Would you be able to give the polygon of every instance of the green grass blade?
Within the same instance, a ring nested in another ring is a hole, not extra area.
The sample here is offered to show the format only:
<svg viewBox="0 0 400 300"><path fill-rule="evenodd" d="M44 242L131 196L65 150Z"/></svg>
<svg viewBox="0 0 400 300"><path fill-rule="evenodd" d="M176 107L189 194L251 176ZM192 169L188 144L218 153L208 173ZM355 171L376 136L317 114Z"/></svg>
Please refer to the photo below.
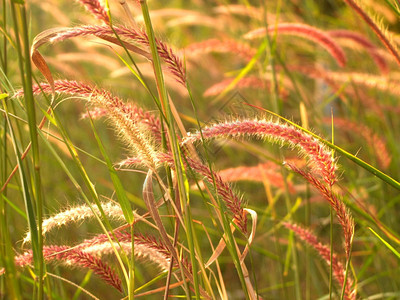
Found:
<svg viewBox="0 0 400 300"><path fill-rule="evenodd" d="M153 67L155 74L160 101L167 117L168 123L168 134L172 149L172 153L174 158L175 168L177 174L177 178L179 197L184 214L186 227L186 231L190 252L190 257L192 265L192 270L194 285L196 299L200 299L200 284L197 271L197 262L194 249L194 236L189 207L188 209L189 203L188 183L185 172L176 134L174 122L174 117L171 109L165 84L157 45L146 0L141 0L140 2L144 19L153 61Z"/></svg>
<svg viewBox="0 0 400 300"><path fill-rule="evenodd" d="M17 206L9 199L3 194L4 195L1 195L4 201L7 202L7 203L12 209L26 220L28 221L28 219L26 213L23 211Z"/></svg>
<svg viewBox="0 0 400 300"><path fill-rule="evenodd" d="M34 99L32 89L32 73L30 55L30 45L25 4L21 5L16 5L14 1L11 6L17 43L17 49L22 83L23 83L25 106L28 118L29 132L32 145L32 155L34 171L33 176L32 194L29 201L35 211L37 219L37 228L38 234L32 236L32 241L37 238L37 243L35 242L37 248L34 257L35 272L37 277L38 288L37 299L43 299L43 282L45 270L44 260L42 251L43 243L41 232L42 224L43 202L43 196L41 180L40 163L39 147L37 135L36 118ZM24 43L20 43L19 35L21 35ZM31 221L34 216L28 216ZM19 166L20 172L22 166Z"/></svg>
<svg viewBox="0 0 400 300"><path fill-rule="evenodd" d="M9 221L12 218L9 210L7 206L8 205L27 220L26 214L21 210L11 201L6 197L7 189L0 193L0 257L0 261L5 270L5 274L1 281L0 285L5 281L6 288L5 289L10 296L10 298L17 299L21 299L19 283L17 279L17 274L14 262L14 251L10 232ZM7 128L8 116L5 116L3 124L3 128L0 128L0 182L5 182L8 174L7 161L8 156L7 137ZM0 97L5 102L6 94L2 94Z"/></svg>
<svg viewBox="0 0 400 300"><path fill-rule="evenodd" d="M95 127L92 119L90 117L90 122L97 142L100 150L107 165L109 173L113 183L118 200L126 220L129 224L133 224L134 220L134 217L130 203L128 199L124 188L109 157L99 136Z"/></svg>
<svg viewBox="0 0 400 300"><path fill-rule="evenodd" d="M129 266L129 278L128 291L129 299L133 299L134 287L134 240L133 223L135 219L132 210L131 205L127 197L126 193L110 159L108 155L98 134L93 122L92 118L90 118L90 123L101 153L107 164L108 170L114 186L117 197L125 218L128 224L132 225L131 228L132 243L131 252L131 258Z"/></svg>
<svg viewBox="0 0 400 300"><path fill-rule="evenodd" d="M127 283L129 282L128 274L123 263L123 260L128 261L124 251L118 252L115 246L116 239L112 239L109 232L113 232L112 227L101 205L97 192L86 171L79 157L76 149L69 138L67 133L53 110L53 115L47 114L47 112L43 111L49 121L59 128L65 144L66 145L81 176L86 186L89 190L91 197L96 204L102 218L93 210L92 205L88 197L84 193L76 180L69 171L67 167L52 146L43 135L40 131L39 133L43 140L56 158L64 170L76 187L78 191L80 191L86 203L91 209L100 226L107 237L112 247L118 261Z"/></svg>
<svg viewBox="0 0 400 300"><path fill-rule="evenodd" d="M19 172L22 192L27 216L28 220L28 225L31 233L32 241L32 250L34 259L35 267L38 268L38 264L43 263L40 259L42 251L39 249L38 236L38 227L37 227L35 211L33 201L31 195L28 178L29 176L26 171L22 163L21 156L17 144L17 142L11 122L8 115L8 111L6 103L3 98L3 106L6 112L5 116L7 121L8 126L17 163L19 167Z"/></svg>
<svg viewBox="0 0 400 300"><path fill-rule="evenodd" d="M395 250L393 246L392 246L386 241L377 233L371 228L369 227L367 228L384 244L399 260L400 258L400 253L396 250Z"/></svg>

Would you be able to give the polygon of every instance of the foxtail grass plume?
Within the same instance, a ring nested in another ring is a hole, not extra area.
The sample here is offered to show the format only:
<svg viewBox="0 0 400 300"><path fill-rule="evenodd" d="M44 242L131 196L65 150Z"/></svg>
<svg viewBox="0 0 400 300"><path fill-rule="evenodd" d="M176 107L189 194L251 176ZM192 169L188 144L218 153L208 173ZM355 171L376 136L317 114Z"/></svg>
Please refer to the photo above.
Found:
<svg viewBox="0 0 400 300"><path fill-rule="evenodd" d="M133 152L149 167L153 169L158 165L157 152L151 135L144 124L157 127L158 123L155 118L151 118L149 114L142 111L134 106L128 106L117 97L112 96L109 92L95 88L85 84L74 81L65 81L61 80L54 83L54 88L56 92L61 93L75 94L83 96L93 106L98 107L107 111L107 115L113 126L115 127L121 138L126 144L129 150ZM32 87L34 94L39 94L43 92L48 93L52 93L52 88L48 83L43 83ZM17 92L15 96L21 96L23 92Z"/></svg>
<svg viewBox="0 0 400 300"><path fill-rule="evenodd" d="M295 233L297 237L302 240L317 251L317 252L329 266L332 262L333 275L340 287L344 287L342 286L346 283L344 299L349 300L356 300L356 291L353 287L353 281L350 275L347 276L347 280L345 282L345 269L335 253L333 253L331 262L331 252L329 247L320 243L315 235L310 231L303 228L296 224L285 222L284 225Z"/></svg>
<svg viewBox="0 0 400 300"><path fill-rule="evenodd" d="M256 50L252 48L247 44L241 43L231 39L217 40L219 39L211 39L201 42L192 44L185 48L185 52L188 57L203 53L209 53L213 52L220 53L231 53L236 55L247 61L251 60L256 53Z"/></svg>
<svg viewBox="0 0 400 300"><path fill-rule="evenodd" d="M52 246L43 246L43 255L46 262L52 262L66 265L70 267L80 267L90 269L104 281L115 288L122 293L122 289L121 280L114 270L98 256L86 253L80 249L72 248L69 246ZM20 267L25 267L31 265L33 261L33 257L32 250L29 250L20 255L15 257L15 264Z"/></svg>
<svg viewBox="0 0 400 300"><path fill-rule="evenodd" d="M325 71L321 69L313 69L316 71L312 72L312 69L305 67L310 71L307 75L313 78L319 78L324 80L342 84L345 83L351 83L369 88L375 89L386 93L398 96L400 95L400 89L399 87L400 83L399 79L387 78L383 76L375 75L367 73L353 72L341 72Z"/></svg>
<svg viewBox="0 0 400 300"><path fill-rule="evenodd" d="M62 211L51 217L42 221L42 234L44 235L54 229L62 226L66 226L73 223L81 222L88 219L94 218L94 214L92 208L96 214L100 214L99 208L95 205L91 208L86 205L81 205ZM100 204L106 216L113 220L122 222L126 222L124 217L123 212L120 206L111 202L105 202ZM30 242L31 236L30 232L28 232L24 239L24 243ZM141 218L135 211L134 214L135 220L139 220Z"/></svg>
<svg viewBox="0 0 400 300"><path fill-rule="evenodd" d="M60 246L56 245L44 246L43 249L44 258L47 263L55 263L65 265L69 267L80 267L90 269L97 275L107 283L114 287L122 293L122 288L121 281L118 276L105 260L106 256L115 253L106 234L100 234L73 247L65 245ZM169 269L171 255L167 247L151 235L136 233L134 237L134 253L137 258L142 261L155 263L161 270L165 271ZM114 231L112 238L116 237L119 242L114 244L119 250L123 250L127 253L131 253L132 241L132 236L129 232ZM15 257L15 264L20 267L25 267L31 265L33 261L33 257L32 250L29 250ZM182 256L181 263L190 271L191 267L185 256ZM179 262L175 261L173 266L178 268Z"/></svg>
<svg viewBox="0 0 400 300"><path fill-rule="evenodd" d="M391 35L383 26L382 22L376 19L368 9L363 5L361 1L357 0L342 0L346 3L353 9L376 34L382 43L393 56L398 64L400 65L400 56L399 51L396 45L393 41L393 37Z"/></svg>
<svg viewBox="0 0 400 300"><path fill-rule="evenodd" d="M130 28L122 26L114 26L113 30L107 26L93 26L89 25L87 26L83 26L71 28L62 32L61 32L49 40L53 43L58 42L74 37L92 35L101 37L104 36L113 36L117 34L123 38L125 38L145 47L149 47L148 35L143 31L139 29ZM186 72L180 57L165 43L159 40L156 40L157 49L161 58L162 58L167 65L169 70L181 84L186 85ZM151 58L147 54L146 57Z"/></svg>
<svg viewBox="0 0 400 300"><path fill-rule="evenodd" d="M109 24L110 20L106 9L103 5L99 0L75 0L80 3L85 7L87 11L91 13L93 16L102 21L106 24Z"/></svg>
<svg viewBox="0 0 400 300"><path fill-rule="evenodd" d="M337 167L335 160L332 156L331 151L324 145L315 138L308 134L292 126L262 119L238 119L240 120L223 122L208 126L202 129L202 135L198 132L192 134L188 133L188 137L183 140L182 144L193 143L202 139L208 139L226 137L238 138L243 137L253 137L264 138L276 142L286 143L293 147L299 149L301 154L307 157L310 164L314 171L322 176L325 182L331 186L338 180L335 173Z"/></svg>
<svg viewBox="0 0 400 300"><path fill-rule="evenodd" d="M272 25L267 28L261 28L248 32L244 37L248 39L253 39L259 37L265 36L268 30L268 34L274 34L275 32L279 35L293 35L308 39L323 47L335 59L339 66L344 67L346 64L347 59L345 54L342 48L326 33L317 28L311 26L306 24L292 23L280 23L276 25Z"/></svg>
<svg viewBox="0 0 400 300"><path fill-rule="evenodd" d="M346 256L349 257L352 243L354 235L354 221L350 213L343 202L332 192L332 188L325 185L311 174L312 173L305 172L294 165L290 163L285 163L288 167L305 178L310 184L316 188L329 203L333 209L336 213L337 217L342 228L344 234L345 244L345 248Z"/></svg>
<svg viewBox="0 0 400 300"><path fill-rule="evenodd" d="M146 32L140 29L130 28L123 26L115 26L111 27L106 25L84 25L76 27L53 29L43 32L34 39L33 50L35 51L42 45L49 42L54 43L77 37L94 36L101 38L116 44L121 45L119 40L115 38L115 33L124 41L124 45L127 49L137 53L151 60L151 55L149 52L149 41ZM186 72L181 59L167 44L159 40L156 40L157 50L160 56L166 64L168 69L174 76L178 82L185 86L186 84ZM146 48L143 49L134 45L130 44L130 41L140 46Z"/></svg>
<svg viewBox="0 0 400 300"><path fill-rule="evenodd" d="M366 51L367 51L383 74L387 74L389 72L389 68L387 63L384 57L378 52L378 47L373 44L370 40L363 35L357 32L352 31L348 30L338 29L336 30L331 30L327 32L332 38L336 39L343 40L343 39L352 41L358 44Z"/></svg>

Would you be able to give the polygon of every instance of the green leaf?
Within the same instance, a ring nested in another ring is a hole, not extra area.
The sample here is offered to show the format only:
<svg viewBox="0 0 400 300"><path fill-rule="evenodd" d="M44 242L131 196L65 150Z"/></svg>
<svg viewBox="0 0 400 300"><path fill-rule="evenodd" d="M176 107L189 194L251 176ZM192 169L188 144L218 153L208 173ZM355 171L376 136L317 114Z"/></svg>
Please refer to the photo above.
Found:
<svg viewBox="0 0 400 300"><path fill-rule="evenodd" d="M12 209L26 220L28 220L26 213L13 203L13 201L12 201L5 196L6 195L1 195L2 197Z"/></svg>
<svg viewBox="0 0 400 300"><path fill-rule="evenodd" d="M369 226L368 228L375 236L379 238L384 245L390 250L400 259L400 253L393 248L393 246L392 246L387 242L371 228Z"/></svg>

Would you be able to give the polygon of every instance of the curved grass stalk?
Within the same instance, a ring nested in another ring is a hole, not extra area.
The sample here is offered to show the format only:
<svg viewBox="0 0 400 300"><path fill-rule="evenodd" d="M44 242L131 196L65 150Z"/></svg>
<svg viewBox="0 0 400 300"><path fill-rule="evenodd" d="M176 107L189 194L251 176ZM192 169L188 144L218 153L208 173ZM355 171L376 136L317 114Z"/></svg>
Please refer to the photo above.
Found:
<svg viewBox="0 0 400 300"><path fill-rule="evenodd" d="M247 221L243 206L243 200L237 195L233 191L231 187L215 172L205 165L188 157L186 157L184 161L185 167L192 169L195 172L205 177L209 184L215 185L217 193L221 196L227 207L230 210L234 217L234 221L245 234L246 231ZM172 168L175 169L173 158L171 153L166 154L160 154L159 158L160 162L165 163ZM137 165L143 165L139 158L129 158L119 163L120 166L124 166L129 167Z"/></svg>
<svg viewBox="0 0 400 300"><path fill-rule="evenodd" d="M118 45L121 45L121 41L117 38L115 38L115 34L127 40L123 42L123 46L130 50L143 56L150 60L154 59L148 51L129 43L132 42L146 48L150 47L149 39L146 33L142 30L130 28L122 26L114 26L111 28L105 25L85 25L83 26L67 28L57 28L44 31L35 37L32 47L32 53L38 53L38 48L47 43L54 43L59 42L76 37L95 36L106 40ZM185 85L186 79L186 72L179 56L164 42L156 40L156 48L159 55L167 65L169 70L182 85Z"/></svg>

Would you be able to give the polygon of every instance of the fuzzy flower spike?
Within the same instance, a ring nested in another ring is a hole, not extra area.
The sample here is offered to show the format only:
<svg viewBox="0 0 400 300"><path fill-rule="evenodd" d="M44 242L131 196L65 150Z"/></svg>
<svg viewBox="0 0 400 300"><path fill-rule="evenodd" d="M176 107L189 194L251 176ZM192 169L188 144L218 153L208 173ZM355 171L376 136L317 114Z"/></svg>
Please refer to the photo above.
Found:
<svg viewBox="0 0 400 300"><path fill-rule="evenodd" d="M323 179L328 185L332 186L337 180L335 172L337 167L335 160L332 156L330 150L316 139L310 135L292 126L264 119L243 119L241 120L229 121L205 127L202 131L203 138L208 139L225 137L231 137L235 138L251 136L268 139L274 142L286 143L293 147L299 149L301 154L307 157L314 172L321 175ZM189 134L187 138L183 141L183 144L190 143L201 140L201 135L199 131L193 134Z"/></svg>

